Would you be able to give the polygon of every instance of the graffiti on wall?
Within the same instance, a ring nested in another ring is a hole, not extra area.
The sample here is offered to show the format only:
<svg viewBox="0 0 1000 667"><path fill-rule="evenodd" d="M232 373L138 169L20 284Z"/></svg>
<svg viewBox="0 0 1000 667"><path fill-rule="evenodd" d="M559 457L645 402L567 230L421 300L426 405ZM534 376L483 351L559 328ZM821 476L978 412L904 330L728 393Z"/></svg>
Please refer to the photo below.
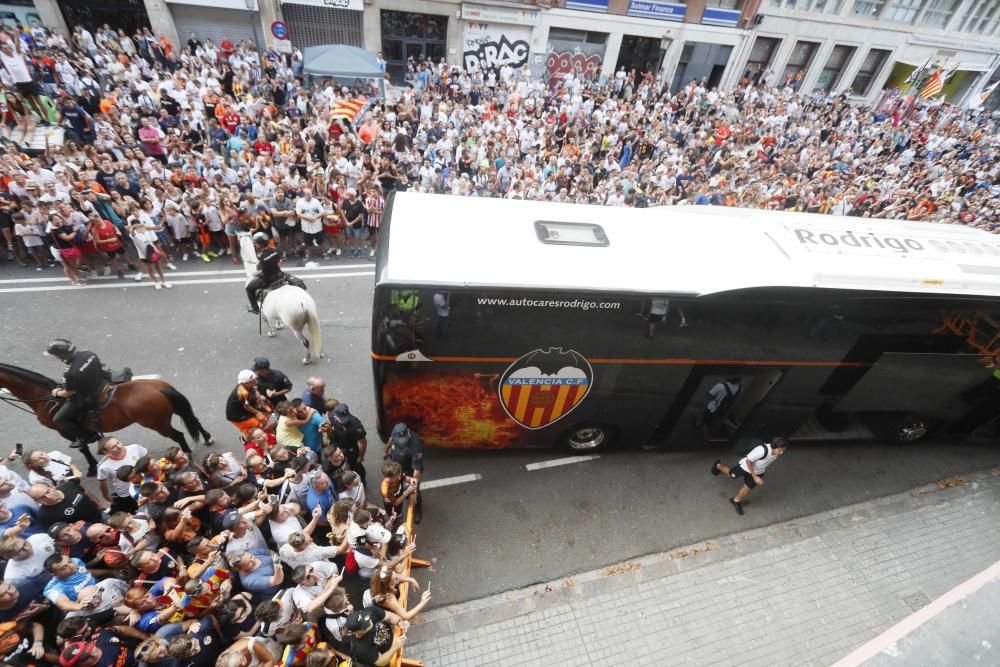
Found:
<svg viewBox="0 0 1000 667"><path fill-rule="evenodd" d="M550 86L558 85L570 74L579 79L590 81L596 79L603 61L605 46L601 44L584 44L560 42L553 41L548 44L545 77Z"/></svg>
<svg viewBox="0 0 1000 667"><path fill-rule="evenodd" d="M528 63L530 29L522 27L499 24L467 22L463 36L463 61L465 69L471 71L476 69L485 70L494 69L506 65L516 68Z"/></svg>

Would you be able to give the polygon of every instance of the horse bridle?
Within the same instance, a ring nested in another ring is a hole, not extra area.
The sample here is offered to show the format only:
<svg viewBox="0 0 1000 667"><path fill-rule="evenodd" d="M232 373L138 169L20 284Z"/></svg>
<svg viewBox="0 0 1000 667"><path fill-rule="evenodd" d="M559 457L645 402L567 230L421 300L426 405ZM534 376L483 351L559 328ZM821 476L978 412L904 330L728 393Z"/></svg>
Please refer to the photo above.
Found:
<svg viewBox="0 0 1000 667"><path fill-rule="evenodd" d="M35 414L35 411L18 404L27 404L38 403L55 400L53 396L35 399L20 399L10 396L10 392L4 388L0 388L0 401L20 410L30 414Z"/></svg>

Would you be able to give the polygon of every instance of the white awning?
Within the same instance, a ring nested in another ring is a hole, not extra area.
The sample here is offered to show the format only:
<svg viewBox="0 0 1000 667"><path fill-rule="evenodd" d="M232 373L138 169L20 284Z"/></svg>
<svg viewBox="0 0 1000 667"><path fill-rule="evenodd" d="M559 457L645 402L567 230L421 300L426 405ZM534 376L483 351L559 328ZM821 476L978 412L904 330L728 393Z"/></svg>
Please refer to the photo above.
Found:
<svg viewBox="0 0 1000 667"><path fill-rule="evenodd" d="M989 63L969 63L949 57L947 65L949 71L958 61L958 71L986 72L991 70ZM915 67L923 67L927 62L927 58L919 59L907 56L894 58L897 63L901 63ZM936 56L931 59L931 67L937 67L944 63L944 56Z"/></svg>

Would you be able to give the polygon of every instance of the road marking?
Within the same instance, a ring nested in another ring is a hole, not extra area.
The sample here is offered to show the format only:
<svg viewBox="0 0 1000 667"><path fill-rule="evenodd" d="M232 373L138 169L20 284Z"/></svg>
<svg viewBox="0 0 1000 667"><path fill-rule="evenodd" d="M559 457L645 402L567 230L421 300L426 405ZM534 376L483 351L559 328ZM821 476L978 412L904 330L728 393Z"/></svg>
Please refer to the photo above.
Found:
<svg viewBox="0 0 1000 667"><path fill-rule="evenodd" d="M420 482L419 488L423 490L459 484L481 480L482 476L478 474L469 474L465 475Z"/></svg>
<svg viewBox="0 0 1000 667"><path fill-rule="evenodd" d="M832 667L858 667L902 639L953 605L960 602L1000 576L1000 560L985 570L965 581L901 621L870 641L856 649L836 663Z"/></svg>
<svg viewBox="0 0 1000 667"><path fill-rule="evenodd" d="M299 267L288 267L288 272L294 274L302 272L355 270L359 269L374 270L374 266L368 262L364 264L346 264L334 266ZM215 270L166 272L165 275L178 276L206 276L245 275L245 271L241 269L219 269ZM28 278L4 279L0 280L0 284L22 284L47 283L68 282L69 279L64 276L56 277ZM119 280L116 275L109 276L93 276L89 280ZM135 273L130 272L130 277Z"/></svg>
<svg viewBox="0 0 1000 667"><path fill-rule="evenodd" d="M138 282L127 280L128 281L105 284L91 284L80 286L75 286L70 284L9 288L0 288L0 294L5 293L31 292L104 289L152 288L155 284L149 280ZM232 278L204 279L177 281L171 279L172 286L234 283L246 283L246 277ZM352 272L317 274L310 274L307 279L336 278L343 278L363 276L374 276L374 270L363 272Z"/></svg>
<svg viewBox="0 0 1000 667"><path fill-rule="evenodd" d="M577 463L600 458L600 455L586 455L584 456L576 456L527 464L525 466L526 470L530 471Z"/></svg>

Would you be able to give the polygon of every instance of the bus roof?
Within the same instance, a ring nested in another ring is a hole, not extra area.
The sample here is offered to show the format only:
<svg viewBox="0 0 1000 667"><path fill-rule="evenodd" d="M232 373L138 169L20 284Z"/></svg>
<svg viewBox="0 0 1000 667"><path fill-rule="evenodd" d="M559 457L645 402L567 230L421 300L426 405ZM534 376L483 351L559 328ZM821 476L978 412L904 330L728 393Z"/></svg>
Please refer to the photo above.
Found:
<svg viewBox="0 0 1000 667"><path fill-rule="evenodd" d="M753 287L805 287L980 296L1000 296L1000 237L964 226L694 205L639 209L397 192L391 203L387 248L382 248L377 284L527 289L573 290L702 295ZM539 240L535 221L598 224L606 232L607 245L556 245Z"/></svg>

